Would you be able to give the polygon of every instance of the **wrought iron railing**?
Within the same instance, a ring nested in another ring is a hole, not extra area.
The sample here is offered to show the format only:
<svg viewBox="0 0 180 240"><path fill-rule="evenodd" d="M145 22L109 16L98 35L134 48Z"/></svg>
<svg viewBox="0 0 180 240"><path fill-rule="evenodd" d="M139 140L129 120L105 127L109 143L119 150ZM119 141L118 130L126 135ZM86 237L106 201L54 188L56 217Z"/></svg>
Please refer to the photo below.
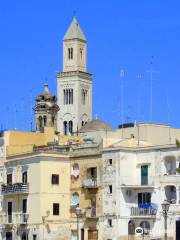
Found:
<svg viewBox="0 0 180 240"><path fill-rule="evenodd" d="M156 209L152 208L148 207L150 208L144 208L146 209L142 208L136 207L131 207L131 216L147 216L156 215L157 211Z"/></svg>
<svg viewBox="0 0 180 240"><path fill-rule="evenodd" d="M86 211L86 217L89 218L96 218L97 216L96 208L94 207L90 208L89 207Z"/></svg>
<svg viewBox="0 0 180 240"><path fill-rule="evenodd" d="M92 188L97 187L97 179L95 178L90 177L90 178L85 179L83 182L83 187L86 188Z"/></svg>
<svg viewBox="0 0 180 240"><path fill-rule="evenodd" d="M2 185L2 194L18 193L28 193L29 191L29 184L21 183L16 183L12 184Z"/></svg>

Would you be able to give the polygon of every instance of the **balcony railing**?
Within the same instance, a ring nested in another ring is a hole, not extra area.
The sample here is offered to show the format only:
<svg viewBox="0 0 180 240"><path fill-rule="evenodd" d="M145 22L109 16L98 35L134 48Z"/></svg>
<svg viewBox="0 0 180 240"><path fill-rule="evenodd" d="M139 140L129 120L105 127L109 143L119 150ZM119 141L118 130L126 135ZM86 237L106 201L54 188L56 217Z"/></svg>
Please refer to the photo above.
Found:
<svg viewBox="0 0 180 240"><path fill-rule="evenodd" d="M84 180L83 183L83 187L86 188L96 188L97 186L97 179L95 178L88 178Z"/></svg>
<svg viewBox="0 0 180 240"><path fill-rule="evenodd" d="M24 213L20 214L18 214L17 217L17 223L20 224L27 224L28 219L29 215L30 214Z"/></svg>
<svg viewBox="0 0 180 240"><path fill-rule="evenodd" d="M131 216L155 216L157 212L157 210L153 208L149 208L151 207L145 209L143 208L135 207L131 207Z"/></svg>
<svg viewBox="0 0 180 240"><path fill-rule="evenodd" d="M12 184L2 185L2 194L22 193L28 193L29 191L29 186L28 184L20 183L14 183L16 184Z"/></svg>
<svg viewBox="0 0 180 240"><path fill-rule="evenodd" d="M17 214L15 213L13 213L9 215L5 214L1 214L0 217L0 224L11 224L9 225L16 224L27 224L28 219L29 215L30 214L25 213L21 213Z"/></svg>
<svg viewBox="0 0 180 240"><path fill-rule="evenodd" d="M97 218L96 208L94 207L90 208L89 207L86 211L86 218Z"/></svg>

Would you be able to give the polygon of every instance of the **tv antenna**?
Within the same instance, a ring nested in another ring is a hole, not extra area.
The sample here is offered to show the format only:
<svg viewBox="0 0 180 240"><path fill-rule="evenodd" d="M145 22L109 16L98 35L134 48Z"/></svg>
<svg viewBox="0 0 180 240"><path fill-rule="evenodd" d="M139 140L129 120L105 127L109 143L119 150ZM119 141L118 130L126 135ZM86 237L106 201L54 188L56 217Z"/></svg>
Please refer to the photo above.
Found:
<svg viewBox="0 0 180 240"><path fill-rule="evenodd" d="M153 80L154 73L157 72L153 70L154 58L154 56L151 56L150 66L150 70L148 71L150 75L150 112L149 121L152 122L153 114L153 82L154 78Z"/></svg>

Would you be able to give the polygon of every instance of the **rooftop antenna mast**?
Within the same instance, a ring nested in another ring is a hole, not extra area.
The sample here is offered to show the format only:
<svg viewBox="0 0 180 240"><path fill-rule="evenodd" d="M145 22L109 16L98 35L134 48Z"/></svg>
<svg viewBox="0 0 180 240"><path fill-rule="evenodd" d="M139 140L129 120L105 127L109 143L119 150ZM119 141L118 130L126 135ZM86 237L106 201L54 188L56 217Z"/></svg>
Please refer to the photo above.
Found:
<svg viewBox="0 0 180 240"><path fill-rule="evenodd" d="M151 56L150 66L150 70L148 71L150 74L150 117L149 121L152 122L153 110L153 76L154 72L153 67L154 60L154 56Z"/></svg>
<svg viewBox="0 0 180 240"><path fill-rule="evenodd" d="M120 99L121 103L121 117L122 131L122 139L123 137L123 131L124 117L124 84L125 70L123 69L120 70L121 85L121 101Z"/></svg>
<svg viewBox="0 0 180 240"><path fill-rule="evenodd" d="M168 119L169 131L169 141L171 145L171 132L170 119L170 108L169 99L169 95L167 91L166 104L167 102L167 112L168 116L167 114Z"/></svg>
<svg viewBox="0 0 180 240"><path fill-rule="evenodd" d="M138 90L137 95L138 93L137 98L137 123L136 128L137 126L137 133L138 145L139 147L140 141L140 131L139 127L140 119L140 115L141 103L140 98L141 100L140 92L141 94L140 87L140 80L143 79L143 74L138 74L137 77L138 81L137 86L138 84Z"/></svg>

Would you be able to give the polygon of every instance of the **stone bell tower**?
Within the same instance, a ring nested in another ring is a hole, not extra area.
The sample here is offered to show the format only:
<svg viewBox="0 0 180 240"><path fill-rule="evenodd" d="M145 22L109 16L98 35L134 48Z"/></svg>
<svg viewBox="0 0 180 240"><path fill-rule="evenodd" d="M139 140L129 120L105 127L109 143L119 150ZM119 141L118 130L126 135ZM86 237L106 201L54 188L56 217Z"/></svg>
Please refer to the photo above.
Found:
<svg viewBox="0 0 180 240"><path fill-rule="evenodd" d="M33 109L35 113L35 124L36 130L41 130L45 127L54 127L56 131L57 129L57 113L59 110L59 108L57 104L56 105L57 100L56 96L52 95L49 91L48 86L48 84L44 84L44 92L36 97L36 99L35 97L36 103Z"/></svg>
<svg viewBox="0 0 180 240"><path fill-rule="evenodd" d="M63 40L63 72L60 72L57 77L57 91L58 105L61 109L58 115L58 120L57 127L61 134L72 134L82 127L86 123L92 119L92 75L87 72L87 41L85 35L81 29L76 17L74 17L69 28L66 33Z"/></svg>

